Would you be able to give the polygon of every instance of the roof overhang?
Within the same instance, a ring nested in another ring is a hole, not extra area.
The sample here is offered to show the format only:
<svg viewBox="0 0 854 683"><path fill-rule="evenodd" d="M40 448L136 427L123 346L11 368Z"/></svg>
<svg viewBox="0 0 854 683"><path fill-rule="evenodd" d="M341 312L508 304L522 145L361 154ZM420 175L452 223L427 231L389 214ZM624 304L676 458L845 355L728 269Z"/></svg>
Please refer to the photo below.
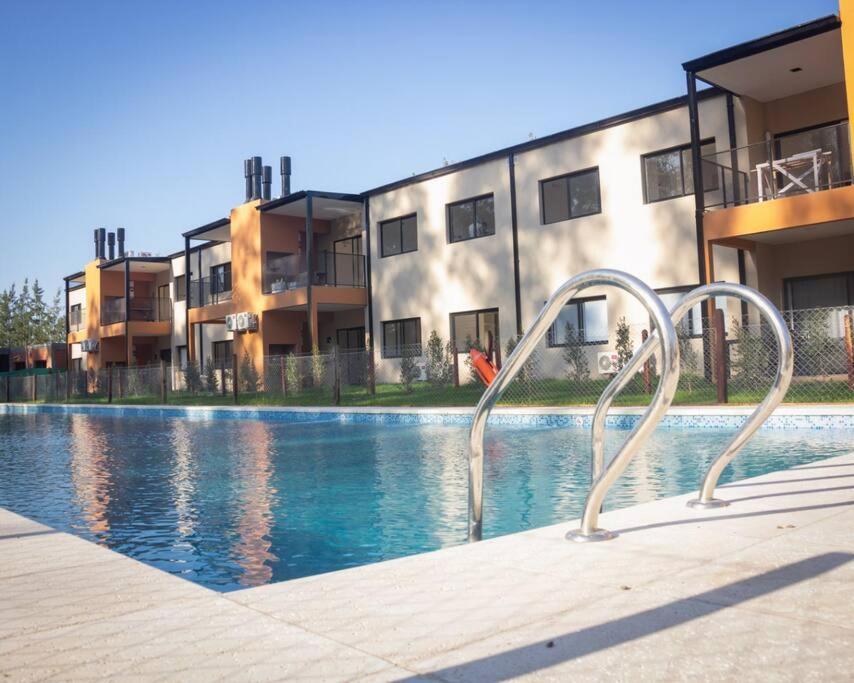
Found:
<svg viewBox="0 0 854 683"><path fill-rule="evenodd" d="M85 283L85 271L81 271L64 277L63 280L69 283L77 283L81 284Z"/></svg>
<svg viewBox="0 0 854 683"><path fill-rule="evenodd" d="M183 237L196 240L210 240L220 242L230 241L230 218L222 218L184 233Z"/></svg>
<svg viewBox="0 0 854 683"><path fill-rule="evenodd" d="M124 272L127 263L128 271L135 273L141 272L154 274L164 272L170 270L170 259L167 257L126 257L104 262L98 266L100 270L109 271L119 271Z"/></svg>
<svg viewBox="0 0 854 683"><path fill-rule="evenodd" d="M765 102L787 97L844 81L844 70L842 56L840 21L837 16L833 15L706 55L682 64L686 71L694 73L699 79L732 93Z"/></svg>
<svg viewBox="0 0 854 683"><path fill-rule="evenodd" d="M299 217L305 217L307 212L307 197L312 197L312 218L323 220L333 220L340 217L360 212L362 208L363 200L362 195L316 191L300 191L281 198L260 204L257 209L265 214Z"/></svg>

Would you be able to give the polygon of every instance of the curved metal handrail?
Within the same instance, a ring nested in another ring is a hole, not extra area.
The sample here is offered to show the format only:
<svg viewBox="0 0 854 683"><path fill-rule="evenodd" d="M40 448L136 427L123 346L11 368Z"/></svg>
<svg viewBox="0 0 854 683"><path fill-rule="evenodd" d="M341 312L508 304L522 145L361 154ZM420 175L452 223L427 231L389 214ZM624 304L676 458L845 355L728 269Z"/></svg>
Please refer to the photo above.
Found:
<svg viewBox="0 0 854 683"><path fill-rule="evenodd" d="M735 457L744 445L784 398L792 377L794 360L792 341L783 317L774 305L764 296L754 289L735 283L715 282L692 290L674 305L670 315L674 324L678 324L694 306L714 296L731 296L753 304L768 321L777 339L779 350L779 360L777 373L771 388L766 396L737 433L707 470L702 483L699 498L688 503L690 507L706 508L726 506L727 502L714 498L714 491L722 471ZM651 357L658 343L658 332L654 331L631 360L614 378L601 395L594 414L592 428L592 443L593 453L592 470L594 478L604 469L604 430L606 417L614 398L628 383L641 365Z"/></svg>
<svg viewBox="0 0 854 683"><path fill-rule="evenodd" d="M663 361L661 378L655 395L641 420L635 427L606 471L594 481L586 499L581 528L567 536L574 540L585 541L611 538L615 535L597 527L599 513L602 501L613 482L620 476L639 447L668 409L674 397L679 375L679 352L677 336L666 307L657 295L638 278L620 271L608 269L595 269L577 275L564 282L550 297L491 383L484 392L475 410L469 437L469 541L479 541L482 536L484 433L489 414L504 391L522 367L559 314L563 306L582 289L599 285L613 285L634 295L644 306L662 334Z"/></svg>

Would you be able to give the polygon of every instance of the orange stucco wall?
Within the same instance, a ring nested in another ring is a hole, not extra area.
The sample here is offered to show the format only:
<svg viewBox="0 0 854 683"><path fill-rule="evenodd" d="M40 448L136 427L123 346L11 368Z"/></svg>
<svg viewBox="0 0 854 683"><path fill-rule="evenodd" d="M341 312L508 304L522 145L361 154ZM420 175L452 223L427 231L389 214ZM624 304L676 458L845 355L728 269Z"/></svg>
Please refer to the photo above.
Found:
<svg viewBox="0 0 854 683"><path fill-rule="evenodd" d="M847 106L848 112L854 111L854 0L840 0L839 5L840 10L839 15L842 23L841 30L843 61L845 76Z"/></svg>

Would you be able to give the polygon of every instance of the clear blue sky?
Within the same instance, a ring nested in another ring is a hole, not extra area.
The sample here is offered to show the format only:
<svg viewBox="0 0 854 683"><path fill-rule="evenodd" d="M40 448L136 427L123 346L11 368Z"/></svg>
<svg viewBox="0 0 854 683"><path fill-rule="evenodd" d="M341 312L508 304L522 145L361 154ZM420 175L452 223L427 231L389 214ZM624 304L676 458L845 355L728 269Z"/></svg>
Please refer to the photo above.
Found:
<svg viewBox="0 0 854 683"><path fill-rule="evenodd" d="M277 171L278 155L291 154L294 167L292 188L355 192L478 154L674 96L685 94L683 60L838 11L836 0L718 1L477 3L472 2L386 3L354 2L56 2L0 0L0 238L0 289L27 276L38 278L49 292L92 257L92 227L127 228L128 248L166 254L183 248L180 233L223 216L243 198L242 159L259 154Z"/></svg>

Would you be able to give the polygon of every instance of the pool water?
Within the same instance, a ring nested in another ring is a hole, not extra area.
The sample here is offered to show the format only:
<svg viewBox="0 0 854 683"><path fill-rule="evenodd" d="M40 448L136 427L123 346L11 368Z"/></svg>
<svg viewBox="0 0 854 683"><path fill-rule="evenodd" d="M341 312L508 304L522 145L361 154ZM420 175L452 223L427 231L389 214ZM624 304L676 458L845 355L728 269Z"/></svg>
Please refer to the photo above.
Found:
<svg viewBox="0 0 854 683"><path fill-rule="evenodd" d="M177 418L35 415L0 415L0 506L56 528L80 535L139 560L211 588L226 591L355 566L465 542L467 522L467 430L466 426L353 424L330 421L297 424L248 420L189 421ZM484 537L505 534L579 517L590 482L590 435L587 429L544 427L489 427L486 441ZM696 489L702 472L723 446L733 430L660 429L639 454L605 499L608 510ZM723 474L722 483L849 452L854 441L851 430L761 431ZM608 455L613 454L628 432L613 429L606 437Z"/></svg>

